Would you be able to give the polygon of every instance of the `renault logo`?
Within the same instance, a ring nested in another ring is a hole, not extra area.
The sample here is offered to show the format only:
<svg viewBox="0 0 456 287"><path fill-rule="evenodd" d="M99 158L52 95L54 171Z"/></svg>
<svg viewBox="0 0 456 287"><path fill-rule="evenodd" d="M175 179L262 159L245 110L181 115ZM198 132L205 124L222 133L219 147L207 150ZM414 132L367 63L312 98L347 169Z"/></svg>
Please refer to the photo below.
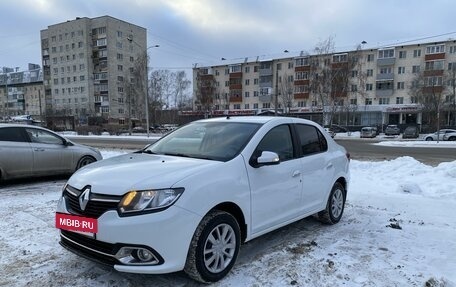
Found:
<svg viewBox="0 0 456 287"><path fill-rule="evenodd" d="M83 210L84 211L90 199L90 188L86 188L79 197L79 202L81 210Z"/></svg>

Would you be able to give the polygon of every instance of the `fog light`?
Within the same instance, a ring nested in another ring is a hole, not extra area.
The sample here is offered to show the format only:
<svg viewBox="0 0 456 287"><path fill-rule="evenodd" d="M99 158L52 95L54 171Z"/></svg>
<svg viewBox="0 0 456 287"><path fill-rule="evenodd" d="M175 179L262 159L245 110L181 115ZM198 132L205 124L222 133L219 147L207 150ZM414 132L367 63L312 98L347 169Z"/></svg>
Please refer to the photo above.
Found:
<svg viewBox="0 0 456 287"><path fill-rule="evenodd" d="M148 262L154 259L154 255L148 250L144 249L138 249L136 252L136 254L139 260L143 262Z"/></svg>
<svg viewBox="0 0 456 287"><path fill-rule="evenodd" d="M152 265L159 264L159 260L152 252L145 248L137 247L122 247L115 256L120 262L126 265Z"/></svg>

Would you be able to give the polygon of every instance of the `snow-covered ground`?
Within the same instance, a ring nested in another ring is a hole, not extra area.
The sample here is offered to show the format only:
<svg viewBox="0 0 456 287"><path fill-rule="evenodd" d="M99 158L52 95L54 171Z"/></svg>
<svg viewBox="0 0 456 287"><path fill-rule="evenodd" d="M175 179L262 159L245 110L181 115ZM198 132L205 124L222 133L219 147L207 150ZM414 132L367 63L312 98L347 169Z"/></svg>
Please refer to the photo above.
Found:
<svg viewBox="0 0 456 287"><path fill-rule="evenodd" d="M443 163L435 167L427 166L409 157L402 157L391 161L373 162L351 161L352 177L344 216L339 224L332 226L323 225L312 218L308 218L254 240L241 247L240 256L231 273L223 280L212 286L431 286L456 286L456 161ZM6 185L0 188L2 206L0 213L0 286L193 286L193 282L182 273L162 275L143 275L120 273L74 255L60 247L58 231L55 227L54 211L65 179ZM127 152L103 150L104 158Z"/></svg>

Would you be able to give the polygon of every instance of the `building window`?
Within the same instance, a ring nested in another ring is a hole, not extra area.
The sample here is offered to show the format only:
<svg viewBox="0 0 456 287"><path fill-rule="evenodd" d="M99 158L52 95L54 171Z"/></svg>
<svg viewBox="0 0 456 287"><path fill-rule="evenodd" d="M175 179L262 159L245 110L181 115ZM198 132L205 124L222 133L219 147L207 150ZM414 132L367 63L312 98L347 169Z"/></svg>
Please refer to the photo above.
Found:
<svg viewBox="0 0 456 287"><path fill-rule="evenodd" d="M367 57L367 62L371 62L374 61L374 54L368 54Z"/></svg>
<svg viewBox="0 0 456 287"><path fill-rule="evenodd" d="M236 73L241 72L241 65L234 65L230 67L230 72L232 73Z"/></svg>
<svg viewBox="0 0 456 287"><path fill-rule="evenodd" d="M380 74L391 74L392 72L392 68L390 67L383 67L381 68L380 69Z"/></svg>
<svg viewBox="0 0 456 287"><path fill-rule="evenodd" d="M415 50L414 51L413 58L414 56L414 58L422 56L421 55L421 49L417 49Z"/></svg>
<svg viewBox="0 0 456 287"><path fill-rule="evenodd" d="M398 74L405 74L405 67L398 67Z"/></svg>
<svg viewBox="0 0 456 287"><path fill-rule="evenodd" d="M233 109L240 109L241 108L240 104L233 104Z"/></svg>
<svg viewBox="0 0 456 287"><path fill-rule="evenodd" d="M397 90L403 90L405 87L405 83L403 82L397 82Z"/></svg>
<svg viewBox="0 0 456 287"><path fill-rule="evenodd" d="M259 79L257 78L255 79L254 80L254 85L258 85Z"/></svg>
<svg viewBox="0 0 456 287"><path fill-rule="evenodd" d="M438 45L427 46L426 49L426 54L431 54L444 53L445 51L445 45L443 44L440 44Z"/></svg>
<svg viewBox="0 0 456 287"><path fill-rule="evenodd" d="M379 98L379 105L388 105L390 101L390 98Z"/></svg>
<svg viewBox="0 0 456 287"><path fill-rule="evenodd" d="M270 103L263 103L262 106L262 108L270 108Z"/></svg>
<svg viewBox="0 0 456 287"><path fill-rule="evenodd" d="M220 74L219 70L215 70L215 75L217 76L221 75Z"/></svg>
<svg viewBox="0 0 456 287"><path fill-rule="evenodd" d="M250 71L250 66L246 66L245 69L245 73L249 73Z"/></svg>
<svg viewBox="0 0 456 287"><path fill-rule="evenodd" d="M419 65L415 65L413 66L412 67L412 73L419 73L420 71L420 66Z"/></svg>
<svg viewBox="0 0 456 287"><path fill-rule="evenodd" d="M123 71L123 66L122 65L118 65L117 67L118 71Z"/></svg>
<svg viewBox="0 0 456 287"><path fill-rule="evenodd" d="M305 66L309 66L309 58L307 57L303 58L301 58L295 59L295 65L296 67Z"/></svg>
<svg viewBox="0 0 456 287"><path fill-rule="evenodd" d="M350 105L357 105L357 100L355 97L354 99L350 99Z"/></svg>
<svg viewBox="0 0 456 287"><path fill-rule="evenodd" d="M357 85L351 85L351 92L357 92Z"/></svg>
<svg viewBox="0 0 456 287"><path fill-rule="evenodd" d="M123 35L122 31L117 31L117 37L122 38L123 36Z"/></svg>
<svg viewBox="0 0 456 287"><path fill-rule="evenodd" d="M254 72L258 72L259 68L259 66L254 66Z"/></svg>
<svg viewBox="0 0 456 287"><path fill-rule="evenodd" d="M367 71L366 72L368 77L371 76L373 76L373 69L367 69Z"/></svg>
<svg viewBox="0 0 456 287"><path fill-rule="evenodd" d="M245 85L249 85L250 84L250 80L248 79L245 80Z"/></svg>
<svg viewBox="0 0 456 287"><path fill-rule="evenodd" d="M254 91L254 95L252 96L257 97L259 96L259 91Z"/></svg>
<svg viewBox="0 0 456 287"><path fill-rule="evenodd" d="M366 98L365 101L365 105L372 105L372 98Z"/></svg>
<svg viewBox="0 0 456 287"><path fill-rule="evenodd" d="M425 69L426 71L433 70L444 70L444 60L440 60L436 61L431 61L425 62Z"/></svg>
<svg viewBox="0 0 456 287"><path fill-rule="evenodd" d="M292 69L293 67L293 62L288 62L288 69Z"/></svg>
<svg viewBox="0 0 456 287"><path fill-rule="evenodd" d="M384 50L379 50L378 53L378 59L390 58L394 58L395 56L394 52L396 51L393 49L386 49Z"/></svg>
<svg viewBox="0 0 456 287"><path fill-rule="evenodd" d="M368 84L370 83L366 84L366 91L372 91L373 89L373 84Z"/></svg>
<svg viewBox="0 0 456 287"><path fill-rule="evenodd" d="M358 76L358 71L356 70L352 70L351 73L351 77L354 78Z"/></svg>
<svg viewBox="0 0 456 287"><path fill-rule="evenodd" d="M294 81L294 79L293 75L290 75L290 77L289 75L287 79L288 83L290 83Z"/></svg>
<svg viewBox="0 0 456 287"><path fill-rule="evenodd" d="M399 58L404 59L406 58L406 51L399 51Z"/></svg>
<svg viewBox="0 0 456 287"><path fill-rule="evenodd" d="M247 102L244 106L245 109L249 109L249 104Z"/></svg>
<svg viewBox="0 0 456 287"><path fill-rule="evenodd" d="M347 62L348 56L348 54L346 53L342 54L339 54L333 55L333 59L332 57L333 63L346 62Z"/></svg>
<svg viewBox="0 0 456 287"><path fill-rule="evenodd" d="M247 90L244 94L246 98L250 96L248 91Z"/></svg>
<svg viewBox="0 0 456 287"><path fill-rule="evenodd" d="M229 69L228 67L226 70L225 68L225 75L228 75L230 70Z"/></svg>
<svg viewBox="0 0 456 287"><path fill-rule="evenodd" d="M306 107L306 101L298 101L298 107Z"/></svg>
<svg viewBox="0 0 456 287"><path fill-rule="evenodd" d="M258 103L254 103L253 106L254 109L258 109Z"/></svg>
<svg viewBox="0 0 456 287"><path fill-rule="evenodd" d="M295 75L295 79L298 80L307 80L308 78L308 72L296 72Z"/></svg>
<svg viewBox="0 0 456 287"><path fill-rule="evenodd" d="M123 59L123 54L117 53L117 60L122 61Z"/></svg>
<svg viewBox="0 0 456 287"><path fill-rule="evenodd" d="M276 67L277 67L277 70L281 70L282 68L282 63L278 63Z"/></svg>
<svg viewBox="0 0 456 287"><path fill-rule="evenodd" d="M402 97L396 97L396 104L403 104L403 102L404 98Z"/></svg>

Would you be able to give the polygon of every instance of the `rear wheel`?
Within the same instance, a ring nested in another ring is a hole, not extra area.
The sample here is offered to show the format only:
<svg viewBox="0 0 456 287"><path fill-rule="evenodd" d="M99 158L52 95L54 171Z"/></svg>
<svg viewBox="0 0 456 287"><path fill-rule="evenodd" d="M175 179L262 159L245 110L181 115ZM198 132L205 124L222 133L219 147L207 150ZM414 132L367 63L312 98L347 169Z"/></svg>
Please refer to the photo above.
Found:
<svg viewBox="0 0 456 287"><path fill-rule="evenodd" d="M447 139L450 141L456 141L456 136L452 136Z"/></svg>
<svg viewBox="0 0 456 287"><path fill-rule="evenodd" d="M83 156L78 162L76 169L77 170L83 167L84 166L85 166L96 161L95 158L94 158L90 156Z"/></svg>
<svg viewBox="0 0 456 287"><path fill-rule="evenodd" d="M342 184L338 182L336 182L333 187L329 196L327 204L326 209L318 213L319 220L327 224L334 224L339 222L342 216L344 208L346 197L346 192Z"/></svg>
<svg viewBox="0 0 456 287"><path fill-rule="evenodd" d="M424 140L429 141L433 141L433 138L432 137L428 137Z"/></svg>
<svg viewBox="0 0 456 287"><path fill-rule="evenodd" d="M205 283L211 282L215 282L223 278L232 268L236 260L240 246L240 230L239 225L235 218L229 213L221 211L213 211L203 218L195 232L191 243L184 269L188 276L197 281Z"/></svg>

